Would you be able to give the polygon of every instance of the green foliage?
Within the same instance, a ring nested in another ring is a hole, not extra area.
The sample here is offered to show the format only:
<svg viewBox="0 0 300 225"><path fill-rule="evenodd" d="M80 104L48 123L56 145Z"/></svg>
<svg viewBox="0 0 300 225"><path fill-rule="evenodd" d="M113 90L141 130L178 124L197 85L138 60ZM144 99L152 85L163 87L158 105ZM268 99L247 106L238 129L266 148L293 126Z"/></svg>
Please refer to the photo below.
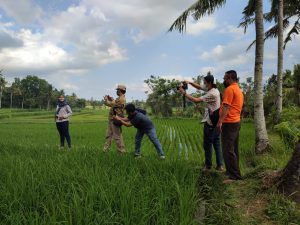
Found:
<svg viewBox="0 0 300 225"><path fill-rule="evenodd" d="M229 224L252 224L243 222L243 211L236 207L238 199L234 195L244 184L237 183L234 190L222 184L223 177L218 173L212 172L208 174L198 173L204 159L204 153L202 145L203 127L197 120L181 118L171 119L153 119L158 135L168 158L164 161L159 161L152 143L145 137L142 146L143 158L137 160L133 158L135 128L123 128L123 132L126 148L129 153L125 155L118 155L114 145L110 153L105 154L101 152L105 137L108 110L83 110L74 114L69 125L74 148L70 151L58 149L59 138L53 120L53 115L48 111L6 109L0 111L0 116L5 115L16 114L15 117L0 119L0 152L1 156L0 167L0 224L137 224L175 224L188 225L199 224L195 219L195 212L198 207L206 212L200 217L202 224ZM250 171L285 165L290 153L283 146L278 146L270 155L266 154L254 160L256 167L249 169L249 162L255 156L254 149L254 128L252 123L242 123L240 135L240 165L243 174L250 174ZM293 208L287 205L289 210L281 217L294 216ZM275 214L276 208L279 204L275 207L268 208L267 213ZM249 182L253 187L256 195L258 188L257 183ZM245 189L244 197L249 194L249 189Z"/></svg>
<svg viewBox="0 0 300 225"><path fill-rule="evenodd" d="M300 220L300 214L298 213L297 212L296 203L289 200L281 194L276 194L276 193L272 195L267 208L266 211L266 215L271 219L278 224L286 224L286 225L294 223L294 224L298 224Z"/></svg>
<svg viewBox="0 0 300 225"><path fill-rule="evenodd" d="M282 113L281 120L284 121L279 124L275 126L275 130L279 132L280 133L283 140L286 145L291 148L294 148L300 137L300 111L298 107L291 107L287 109L284 109Z"/></svg>
<svg viewBox="0 0 300 225"><path fill-rule="evenodd" d="M12 108L16 107L21 108L27 108L34 109L32 108L46 109L48 110L56 107L57 99L58 95L64 94L64 90L58 90L55 88L45 80L33 75L29 75L22 79L16 77L10 87L6 87L7 83L4 78L0 73L0 98L3 104L3 107ZM69 98L72 107L83 108L85 107L86 99L78 98L74 92L72 95L65 97Z"/></svg>
<svg viewBox="0 0 300 225"><path fill-rule="evenodd" d="M173 106L176 106L175 107L179 105L182 98L181 97L176 91L176 87L179 85L179 81L174 80L176 79L170 80L158 77L151 75L152 76L148 79L144 81L148 86L151 92L149 93L148 98L146 103L151 109L152 113L156 116L170 117L171 116L173 112L172 111Z"/></svg>

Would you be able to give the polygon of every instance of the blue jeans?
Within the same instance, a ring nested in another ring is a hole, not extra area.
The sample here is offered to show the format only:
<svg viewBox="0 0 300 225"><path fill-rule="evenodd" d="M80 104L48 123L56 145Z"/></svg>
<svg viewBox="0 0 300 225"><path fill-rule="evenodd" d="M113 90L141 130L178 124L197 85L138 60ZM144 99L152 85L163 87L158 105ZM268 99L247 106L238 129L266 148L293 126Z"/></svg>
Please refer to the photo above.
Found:
<svg viewBox="0 0 300 225"><path fill-rule="evenodd" d="M146 134L155 147L157 151L157 153L161 156L165 155L164 154L164 152L160 143L157 137L155 128L151 128L153 129L146 130L142 130L138 129L135 138L135 153L133 153L137 156L140 155L141 144L144 134Z"/></svg>
<svg viewBox="0 0 300 225"><path fill-rule="evenodd" d="M212 164L212 146L213 146L215 151L216 157L216 162L218 167L222 166L222 157L220 141L220 134L217 134L215 128L207 123L205 123L204 126L204 136L203 147L205 151L205 164L207 168L211 168Z"/></svg>

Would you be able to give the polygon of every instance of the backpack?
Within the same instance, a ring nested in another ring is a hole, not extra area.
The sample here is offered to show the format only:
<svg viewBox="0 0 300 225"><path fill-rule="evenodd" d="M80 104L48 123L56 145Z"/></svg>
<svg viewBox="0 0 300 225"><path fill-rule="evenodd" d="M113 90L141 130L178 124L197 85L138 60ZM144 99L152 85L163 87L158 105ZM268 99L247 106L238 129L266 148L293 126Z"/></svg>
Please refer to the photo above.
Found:
<svg viewBox="0 0 300 225"><path fill-rule="evenodd" d="M216 127L217 124L219 120L219 112L220 108L216 110L211 113L209 109L209 117L212 123L212 126L215 127Z"/></svg>
<svg viewBox="0 0 300 225"><path fill-rule="evenodd" d="M143 109L139 108L136 108L136 111L141 113L145 115L147 115L147 111Z"/></svg>

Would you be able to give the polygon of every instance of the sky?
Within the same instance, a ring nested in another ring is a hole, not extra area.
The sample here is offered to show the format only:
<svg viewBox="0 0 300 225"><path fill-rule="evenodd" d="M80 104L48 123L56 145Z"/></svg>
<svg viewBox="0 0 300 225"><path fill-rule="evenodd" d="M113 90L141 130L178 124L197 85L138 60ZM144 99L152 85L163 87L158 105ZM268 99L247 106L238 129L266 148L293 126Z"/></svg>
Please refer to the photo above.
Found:
<svg viewBox="0 0 300 225"><path fill-rule="evenodd" d="M175 78L181 80L203 75L210 71L221 82L224 72L232 69L236 70L242 82L246 77L253 77L254 71L254 48L246 53L247 47L255 38L254 25L250 26L246 34L238 25L241 21L243 9L248 1L227 0L226 5L218 10L212 15L203 18L199 21L188 20L186 33L167 32L174 20L187 8L192 4L195 0L86 0L0 0L0 66L6 79L12 83L14 77L24 77L28 75L36 75L45 79L59 89L64 89L67 94L74 92L79 96L88 99L92 98L100 100L106 94L114 95L116 84L123 84L127 86L127 99L146 99L147 88L143 81L153 75L170 79ZM265 50L264 73L264 81L272 74L276 74L277 66L277 39L266 41ZM292 69L294 64L300 63L300 38L296 37L287 47L284 53L284 69ZM265 12L269 7L269 1L265 0ZM265 24L266 30L271 24Z"/></svg>

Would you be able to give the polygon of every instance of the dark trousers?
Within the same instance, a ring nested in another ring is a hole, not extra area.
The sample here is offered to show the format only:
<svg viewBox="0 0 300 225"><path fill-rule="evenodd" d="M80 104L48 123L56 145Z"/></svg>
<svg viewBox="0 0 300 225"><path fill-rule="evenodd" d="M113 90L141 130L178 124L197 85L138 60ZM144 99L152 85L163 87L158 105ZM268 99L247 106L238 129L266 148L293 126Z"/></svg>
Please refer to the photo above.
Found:
<svg viewBox="0 0 300 225"><path fill-rule="evenodd" d="M66 138L68 145L68 147L71 147L71 139L69 133L69 121L66 121L62 122L57 122L56 125L58 131L60 135L60 143L63 148L65 140Z"/></svg>
<svg viewBox="0 0 300 225"><path fill-rule="evenodd" d="M223 123L222 128L222 147L224 160L226 168L226 172L228 175L230 179L239 180L237 179L242 179L239 166L239 152L238 148L239 144L239 139L240 123Z"/></svg>
<svg viewBox="0 0 300 225"><path fill-rule="evenodd" d="M211 168L212 164L212 147L214 147L216 158L217 167L223 166L222 165L222 156L220 142L220 134L217 134L216 129L212 126L211 126L207 123L205 123L204 126L204 133L203 131L204 136L203 147L205 151L205 164L207 168Z"/></svg>

